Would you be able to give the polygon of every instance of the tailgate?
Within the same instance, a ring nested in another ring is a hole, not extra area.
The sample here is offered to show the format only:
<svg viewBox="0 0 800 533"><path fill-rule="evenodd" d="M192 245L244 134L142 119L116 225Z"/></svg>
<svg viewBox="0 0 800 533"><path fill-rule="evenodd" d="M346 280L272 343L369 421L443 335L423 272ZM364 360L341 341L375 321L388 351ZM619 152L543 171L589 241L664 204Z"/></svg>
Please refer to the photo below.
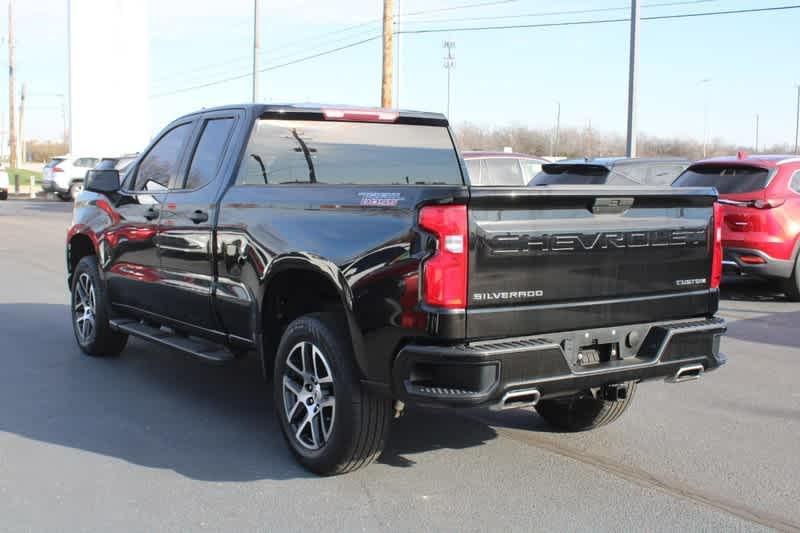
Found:
<svg viewBox="0 0 800 533"><path fill-rule="evenodd" d="M467 333L470 338L521 335L706 315L716 309L716 297L709 292L712 247L713 205L716 195L713 189L630 187L625 188L552 186L544 188L510 189L473 189L468 210L471 233Z"/></svg>

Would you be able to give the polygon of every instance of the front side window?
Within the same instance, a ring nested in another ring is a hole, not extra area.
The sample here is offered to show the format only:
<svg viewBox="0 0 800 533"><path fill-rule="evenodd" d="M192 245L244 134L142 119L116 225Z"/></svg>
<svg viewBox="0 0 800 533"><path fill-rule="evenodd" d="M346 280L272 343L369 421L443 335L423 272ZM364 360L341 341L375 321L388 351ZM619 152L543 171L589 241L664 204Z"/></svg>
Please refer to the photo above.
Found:
<svg viewBox="0 0 800 533"><path fill-rule="evenodd" d="M168 186L170 181L178 171L181 153L191 131L191 123L186 123L175 127L166 133L153 147L142 160L137 169L134 189L138 191L164 191Z"/></svg>
<svg viewBox="0 0 800 533"><path fill-rule="evenodd" d="M190 190L202 187L209 183L215 178L227 146L227 142L233 125L234 118L221 118L206 121L202 134L195 150L186 180L185 188Z"/></svg>
<svg viewBox="0 0 800 533"><path fill-rule="evenodd" d="M542 167L542 162L534 160L526 159L521 159L520 162L523 168L524 182L526 185L532 179L541 171Z"/></svg>
<svg viewBox="0 0 800 533"><path fill-rule="evenodd" d="M444 126L324 121L262 119L257 121L240 167L237 184L255 185L306 184L442 185L463 184L458 157L448 131Z"/></svg>
<svg viewBox="0 0 800 533"><path fill-rule="evenodd" d="M800 169L799 171L795 171L795 172L792 176L789 183L789 187L794 191L800 193Z"/></svg>

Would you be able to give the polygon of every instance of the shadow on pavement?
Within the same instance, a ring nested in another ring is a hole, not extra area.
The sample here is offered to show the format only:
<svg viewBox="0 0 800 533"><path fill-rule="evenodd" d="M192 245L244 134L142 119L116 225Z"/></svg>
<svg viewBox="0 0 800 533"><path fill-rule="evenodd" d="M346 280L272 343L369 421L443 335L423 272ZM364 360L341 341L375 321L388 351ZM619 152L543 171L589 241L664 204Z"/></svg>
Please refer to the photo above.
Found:
<svg viewBox="0 0 800 533"><path fill-rule="evenodd" d="M0 345L4 367L0 377L0 430L44 443L78 449L148 467L173 470L192 479L215 481L240 481L312 477L294 461L284 441L272 411L271 389L264 384L256 358L247 358L229 366L213 367L172 351L132 339L120 358L93 358L83 355L74 343L67 305L18 303L0 305ZM414 410L395 422L381 463L396 466L409 466L415 463L406 456L444 448L460 449L480 445L497 437L495 432L481 423L448 413Z"/></svg>
<svg viewBox="0 0 800 533"><path fill-rule="evenodd" d="M720 296L722 300L758 302L788 302L787 298L777 282L746 277L730 278L726 277L721 287Z"/></svg>

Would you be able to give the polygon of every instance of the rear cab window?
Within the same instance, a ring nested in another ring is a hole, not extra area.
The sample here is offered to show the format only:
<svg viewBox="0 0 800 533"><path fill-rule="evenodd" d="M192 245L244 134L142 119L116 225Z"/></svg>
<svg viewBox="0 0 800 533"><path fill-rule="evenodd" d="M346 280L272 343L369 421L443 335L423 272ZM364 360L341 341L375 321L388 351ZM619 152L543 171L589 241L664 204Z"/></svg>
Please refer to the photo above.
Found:
<svg viewBox="0 0 800 533"><path fill-rule="evenodd" d="M605 183L610 171L607 167L596 165L582 165L548 164L542 166L542 171L528 184L533 186L554 185L600 185Z"/></svg>
<svg viewBox="0 0 800 533"><path fill-rule="evenodd" d="M691 167L678 177L672 185L676 187L715 187L720 194L734 194L756 192L764 189L769 183L771 175L770 171L764 168L741 165L718 165L699 165Z"/></svg>
<svg viewBox="0 0 800 533"><path fill-rule="evenodd" d="M448 129L443 126L407 124L310 120L289 120L261 118L255 124L237 176L237 185L329 184L412 185L463 185L460 162Z"/></svg>
<svg viewBox="0 0 800 533"><path fill-rule="evenodd" d="M503 186L519 186L524 185L523 173L519 162L517 158L492 157L485 159L486 169L488 176L483 176L482 181L482 185Z"/></svg>

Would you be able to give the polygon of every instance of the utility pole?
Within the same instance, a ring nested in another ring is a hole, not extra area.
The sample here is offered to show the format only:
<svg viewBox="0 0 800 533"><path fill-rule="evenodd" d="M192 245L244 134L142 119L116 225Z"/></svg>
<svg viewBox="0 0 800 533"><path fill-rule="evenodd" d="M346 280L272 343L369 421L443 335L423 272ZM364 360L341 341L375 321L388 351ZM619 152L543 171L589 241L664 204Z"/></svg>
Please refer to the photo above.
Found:
<svg viewBox="0 0 800 533"><path fill-rule="evenodd" d="M389 108L393 107L393 99L392 95L393 81L393 28L394 0L383 0L383 52L382 75L381 98L381 107L385 108Z"/></svg>
<svg viewBox="0 0 800 533"><path fill-rule="evenodd" d="M755 131L755 150L754 148L755 153L758 153L759 149L759 121L760 119L759 114L756 114Z"/></svg>
<svg viewBox="0 0 800 533"><path fill-rule="evenodd" d="M800 153L798 150L798 142L800 139L800 83L797 86L797 106L796 125L795 146L794 153L796 154Z"/></svg>
<svg viewBox="0 0 800 533"><path fill-rule="evenodd" d="M24 117L25 107L26 89L26 85L23 83L21 91L19 110L19 131L18 140L20 148L19 149L19 161L21 165L26 162L26 146L24 132Z"/></svg>
<svg viewBox="0 0 800 533"><path fill-rule="evenodd" d="M396 42L395 43L395 51L396 53L395 58L396 63L395 68L395 78L394 107L400 107L400 88L401 52L401 25L400 27L401 19L401 0L397 0L396 16L394 24Z"/></svg>
<svg viewBox="0 0 800 533"><path fill-rule="evenodd" d="M15 115L15 96L14 92L15 86L15 53L13 7L13 0L10 0L8 10L8 38L9 60L9 143L10 147L9 160L9 166L14 169L17 165L17 145Z"/></svg>
<svg viewBox="0 0 800 533"><path fill-rule="evenodd" d="M638 70L638 39L640 18L639 9L640 0L631 0L631 18L630 41L629 73L628 96L627 142L626 149L626 155L629 157L637 157L637 114Z"/></svg>
<svg viewBox="0 0 800 533"><path fill-rule="evenodd" d="M259 82L258 84L259 68L260 42L260 0L254 0L253 42L253 57L252 80L252 102L257 103L259 96Z"/></svg>
<svg viewBox="0 0 800 533"><path fill-rule="evenodd" d="M66 110L66 98L64 94L55 94L61 101L61 107L62 123L63 133L62 131L63 139L63 143L68 147L67 129Z"/></svg>
<svg viewBox="0 0 800 533"><path fill-rule="evenodd" d="M447 70L447 117L450 121L451 109L451 72L455 65L455 57L453 51L455 48L455 41L444 41L443 46L447 51L443 63L444 68Z"/></svg>
<svg viewBox="0 0 800 533"><path fill-rule="evenodd" d="M555 128L551 143L551 148L550 153L551 157L555 157L558 152L559 139L560 131L560 122L561 106L560 101L557 104L557 111Z"/></svg>

